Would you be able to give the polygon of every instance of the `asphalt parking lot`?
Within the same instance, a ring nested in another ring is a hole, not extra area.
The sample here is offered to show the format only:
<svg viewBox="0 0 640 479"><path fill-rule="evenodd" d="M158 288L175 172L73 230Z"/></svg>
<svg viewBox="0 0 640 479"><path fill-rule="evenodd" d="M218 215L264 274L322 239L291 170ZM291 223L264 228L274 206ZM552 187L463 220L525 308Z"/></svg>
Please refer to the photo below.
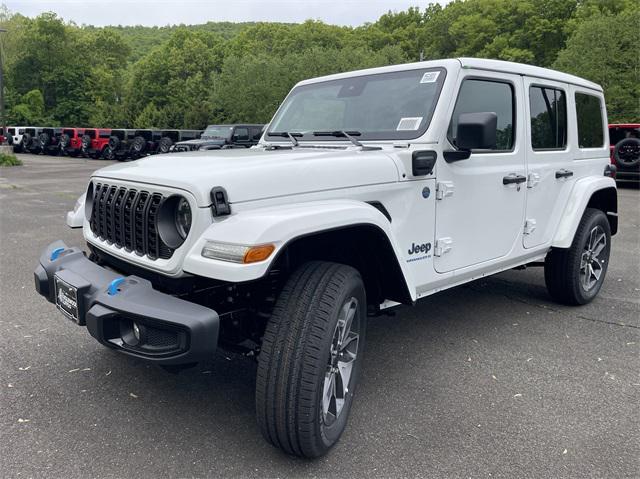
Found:
<svg viewBox="0 0 640 479"><path fill-rule="evenodd" d="M287 457L264 442L255 423L253 395L256 366L251 360L221 352L210 362L176 375L106 350L34 292L32 272L43 247L60 238L70 245L83 245L81 231L67 228L63 218L85 188L90 172L109 163L102 161L20 155L25 166L0 169L0 476L5 477L357 477L576 477L630 478L640 476L640 190L627 188L619 190L620 232L614 239L608 278L598 298L586 307L572 308L556 305L547 297L541 268L508 272L430 297L414 308L399 309L396 316L370 320L364 372L348 428L339 445L327 456L314 462Z"/></svg>

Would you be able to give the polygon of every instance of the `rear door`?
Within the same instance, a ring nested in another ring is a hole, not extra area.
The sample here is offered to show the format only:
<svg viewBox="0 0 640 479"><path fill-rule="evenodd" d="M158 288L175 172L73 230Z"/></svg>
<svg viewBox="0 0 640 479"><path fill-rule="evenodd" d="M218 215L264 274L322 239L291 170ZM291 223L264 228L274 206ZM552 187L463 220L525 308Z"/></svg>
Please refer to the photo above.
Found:
<svg viewBox="0 0 640 479"><path fill-rule="evenodd" d="M522 232L526 188L524 139L522 78L517 75L471 70L463 70L463 78L451 116L448 137L449 143L455 148L455 138L458 116L463 113L492 112L497 114L497 141L495 147L487 150L472 151L470 159L449 163L439 162L437 172L436 241L434 252L434 264L437 272L446 272L475 265L508 255L520 239Z"/></svg>
<svg viewBox="0 0 640 479"><path fill-rule="evenodd" d="M555 230L571 190L575 177L575 173L572 166L573 162L568 139L568 85L547 80L525 77L524 81L527 115L527 139L526 143L527 165L527 194L523 244L525 248L532 248L550 241Z"/></svg>

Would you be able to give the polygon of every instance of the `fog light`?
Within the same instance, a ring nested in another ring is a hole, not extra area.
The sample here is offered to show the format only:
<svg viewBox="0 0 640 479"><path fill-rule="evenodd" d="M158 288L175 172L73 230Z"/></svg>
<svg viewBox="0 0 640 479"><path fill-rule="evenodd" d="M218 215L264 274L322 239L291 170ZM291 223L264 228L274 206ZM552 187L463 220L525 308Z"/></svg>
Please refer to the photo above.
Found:
<svg viewBox="0 0 640 479"><path fill-rule="evenodd" d="M140 328L136 322L133 322L133 327L132 325L133 333L133 334L135 338L138 342L141 340L141 333Z"/></svg>

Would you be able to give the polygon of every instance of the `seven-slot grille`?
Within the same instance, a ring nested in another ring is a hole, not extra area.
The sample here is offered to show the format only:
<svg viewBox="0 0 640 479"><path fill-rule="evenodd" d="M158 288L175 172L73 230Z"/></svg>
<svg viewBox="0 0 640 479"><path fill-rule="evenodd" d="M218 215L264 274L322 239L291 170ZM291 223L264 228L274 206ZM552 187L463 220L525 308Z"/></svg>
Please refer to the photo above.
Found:
<svg viewBox="0 0 640 479"><path fill-rule="evenodd" d="M90 221L90 227L93 233L102 240L131 252L135 252L140 255L145 255L154 260L158 258L169 259L172 255L174 250L166 245L160 238L157 227L157 220L159 208L163 200L163 194L142 190L130 189L102 183L96 183L94 189L93 204Z"/></svg>

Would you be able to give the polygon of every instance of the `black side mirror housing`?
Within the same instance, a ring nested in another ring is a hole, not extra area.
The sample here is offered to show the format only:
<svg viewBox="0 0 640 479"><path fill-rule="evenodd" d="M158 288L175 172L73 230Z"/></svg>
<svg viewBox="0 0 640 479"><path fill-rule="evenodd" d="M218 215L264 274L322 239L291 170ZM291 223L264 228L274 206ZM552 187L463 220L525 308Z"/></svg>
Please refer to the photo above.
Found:
<svg viewBox="0 0 640 479"><path fill-rule="evenodd" d="M456 139L456 146L461 150L488 149L495 149L497 140L497 114L493 112L478 112L474 113L464 113L459 116L458 121Z"/></svg>
<svg viewBox="0 0 640 479"><path fill-rule="evenodd" d="M437 159L437 153L431 150L423 151L425 150L421 150L412 152L412 176L423 176L428 175L432 173Z"/></svg>

